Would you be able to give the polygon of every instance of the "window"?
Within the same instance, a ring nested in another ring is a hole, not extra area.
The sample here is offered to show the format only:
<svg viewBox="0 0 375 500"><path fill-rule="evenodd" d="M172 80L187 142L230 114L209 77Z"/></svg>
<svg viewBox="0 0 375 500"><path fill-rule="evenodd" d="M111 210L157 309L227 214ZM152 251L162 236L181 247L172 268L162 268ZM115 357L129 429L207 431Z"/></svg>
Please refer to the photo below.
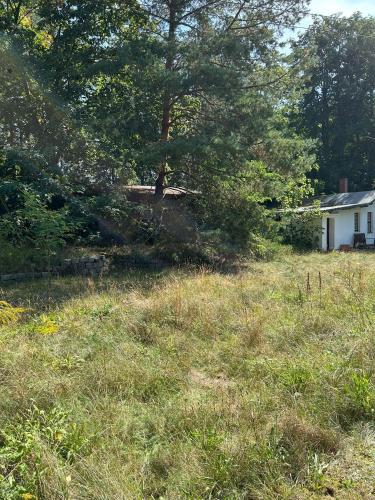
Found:
<svg viewBox="0 0 375 500"><path fill-rule="evenodd" d="M373 233L373 216L372 212L368 212L367 215L367 232L369 233Z"/></svg>
<svg viewBox="0 0 375 500"><path fill-rule="evenodd" d="M359 215L361 215L357 212L355 213L354 214L354 230L355 232L359 232L360 230L360 220Z"/></svg>

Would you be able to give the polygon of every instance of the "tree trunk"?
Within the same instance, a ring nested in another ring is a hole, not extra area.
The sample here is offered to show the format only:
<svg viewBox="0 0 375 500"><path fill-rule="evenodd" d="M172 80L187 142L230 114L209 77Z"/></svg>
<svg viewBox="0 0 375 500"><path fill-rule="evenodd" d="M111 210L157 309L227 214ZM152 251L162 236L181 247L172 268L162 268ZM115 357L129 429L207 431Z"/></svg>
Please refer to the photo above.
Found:
<svg viewBox="0 0 375 500"><path fill-rule="evenodd" d="M173 1L170 4L168 42L165 69L167 74L173 70L173 65L175 54L176 30L176 7ZM169 83L167 82L163 100L163 105L161 125L161 132L160 139L162 143L166 144L169 142L170 134L170 118L172 107L172 102L171 91L169 87ZM163 195L168 168L168 159L166 154L159 167L157 178L155 184L155 198L162 198Z"/></svg>
<svg viewBox="0 0 375 500"><path fill-rule="evenodd" d="M163 113L161 127L161 140L164 144L168 143L169 139L170 120L170 116L171 106L170 99L169 90L166 90L164 98L163 107ZM160 199L163 195L164 185L168 166L167 155L163 160L160 165L155 185L155 196Z"/></svg>

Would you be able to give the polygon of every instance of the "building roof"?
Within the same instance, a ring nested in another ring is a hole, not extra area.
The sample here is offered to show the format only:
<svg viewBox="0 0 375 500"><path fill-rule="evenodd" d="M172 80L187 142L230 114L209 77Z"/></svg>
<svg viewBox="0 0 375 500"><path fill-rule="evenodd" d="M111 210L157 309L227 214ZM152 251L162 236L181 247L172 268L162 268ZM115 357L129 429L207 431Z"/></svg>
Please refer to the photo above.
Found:
<svg viewBox="0 0 375 500"><path fill-rule="evenodd" d="M184 188L176 187L168 187L164 189L164 195L166 196L170 195L175 196L181 195L194 194L195 192ZM130 185L124 187L125 190L134 192L145 193L150 193L154 194L155 192L155 186L134 185Z"/></svg>
<svg viewBox="0 0 375 500"><path fill-rule="evenodd" d="M133 185L129 185L127 186L123 186L122 190L126 196L129 201L143 203L155 203L155 186ZM193 195L198 194L198 192L178 187L169 187L169 186L164 189L163 194L163 200L177 200Z"/></svg>
<svg viewBox="0 0 375 500"><path fill-rule="evenodd" d="M349 209L352 208L368 206L375 202L375 190L370 191L352 192L325 195L308 200L306 204L299 208L298 211L304 211L311 210L315 207L314 202L320 202L320 210L324 212L328 211Z"/></svg>

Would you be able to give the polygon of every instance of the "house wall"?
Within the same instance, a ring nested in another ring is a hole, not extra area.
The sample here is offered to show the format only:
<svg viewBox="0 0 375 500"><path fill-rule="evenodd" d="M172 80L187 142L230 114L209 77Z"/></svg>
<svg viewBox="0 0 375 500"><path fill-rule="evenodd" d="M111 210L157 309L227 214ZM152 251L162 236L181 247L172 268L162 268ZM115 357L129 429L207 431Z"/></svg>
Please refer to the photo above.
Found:
<svg viewBox="0 0 375 500"><path fill-rule="evenodd" d="M326 215L322 217L321 231L320 234L320 249L324 251L327 251L327 244L326 246L327 240L326 232L327 230L327 217Z"/></svg>
<svg viewBox="0 0 375 500"><path fill-rule="evenodd" d="M373 231L375 227L375 206L371 205L371 206L354 209L342 210L335 213L325 214L322 218L322 226L321 249L325 251L327 250L327 237L326 233L327 229L327 218L329 217L335 219L334 238L334 248L339 249L341 245L348 245L353 246L354 232L354 214L359 211L360 215L360 223L359 232L365 234L369 244L374 242L375 233L367 233L367 212L373 212Z"/></svg>

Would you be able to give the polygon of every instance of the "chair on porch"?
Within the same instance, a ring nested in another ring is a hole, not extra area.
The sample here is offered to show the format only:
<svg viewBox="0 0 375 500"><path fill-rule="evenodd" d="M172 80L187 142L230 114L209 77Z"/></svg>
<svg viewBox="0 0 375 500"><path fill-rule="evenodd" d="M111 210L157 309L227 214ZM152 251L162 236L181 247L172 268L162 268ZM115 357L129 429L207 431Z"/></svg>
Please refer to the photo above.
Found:
<svg viewBox="0 0 375 500"><path fill-rule="evenodd" d="M354 233L354 238L353 247L358 249L367 247L366 241L366 237L365 233Z"/></svg>

